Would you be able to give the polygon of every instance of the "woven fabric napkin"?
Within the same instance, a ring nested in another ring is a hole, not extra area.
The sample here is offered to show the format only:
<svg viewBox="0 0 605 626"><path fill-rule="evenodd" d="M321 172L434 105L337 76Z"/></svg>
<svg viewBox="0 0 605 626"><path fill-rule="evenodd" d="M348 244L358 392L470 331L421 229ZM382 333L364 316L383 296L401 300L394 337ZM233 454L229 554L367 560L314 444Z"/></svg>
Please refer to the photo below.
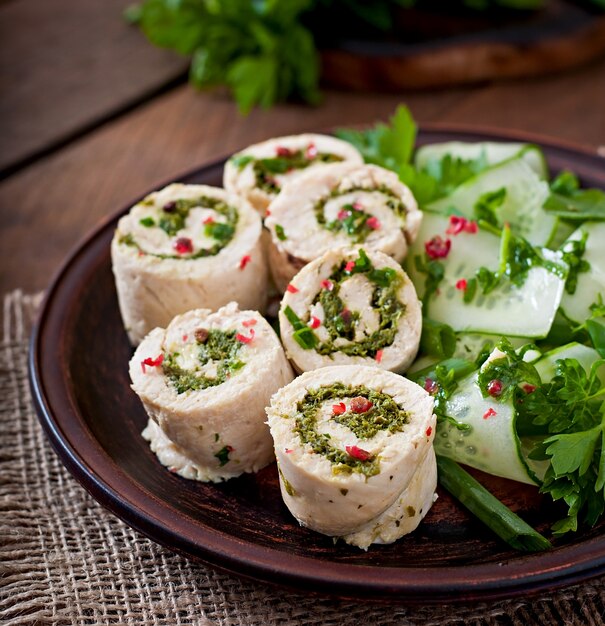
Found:
<svg viewBox="0 0 605 626"><path fill-rule="evenodd" d="M510 624L528 626L562 624L604 625L605 605L605 578L531 598L470 605L401 607L354 603L293 593L229 575L166 550L136 532L99 506L65 470L39 426L32 403L27 376L28 337L41 297L14 292L5 297L3 318L4 338L0 346L0 622L5 626L37 624L116 624L139 625L304 626L314 624L341 626L408 624L429 625Z"/></svg>

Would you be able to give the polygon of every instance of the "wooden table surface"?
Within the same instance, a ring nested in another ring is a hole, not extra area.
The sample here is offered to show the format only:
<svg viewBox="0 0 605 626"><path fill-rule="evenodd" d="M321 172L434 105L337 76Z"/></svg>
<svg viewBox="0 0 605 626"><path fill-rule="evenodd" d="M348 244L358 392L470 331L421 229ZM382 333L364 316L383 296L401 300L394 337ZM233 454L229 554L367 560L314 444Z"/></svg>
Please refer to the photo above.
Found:
<svg viewBox="0 0 605 626"><path fill-rule="evenodd" d="M0 282L1 293L20 287L27 291L44 289L68 252L96 224L134 198L192 168L255 142L276 135L368 122L386 118L400 102L406 102L419 122L463 123L537 133L581 144L594 150L605 145L605 59L560 76L437 91L388 94L326 91L322 105L316 108L290 104L242 117L224 92L198 93L186 84L186 60L149 45L137 30L125 24L120 15L129 0L0 0L0 34L3 52L0 56L0 122L2 129L0 148L0 206L2 212Z"/></svg>

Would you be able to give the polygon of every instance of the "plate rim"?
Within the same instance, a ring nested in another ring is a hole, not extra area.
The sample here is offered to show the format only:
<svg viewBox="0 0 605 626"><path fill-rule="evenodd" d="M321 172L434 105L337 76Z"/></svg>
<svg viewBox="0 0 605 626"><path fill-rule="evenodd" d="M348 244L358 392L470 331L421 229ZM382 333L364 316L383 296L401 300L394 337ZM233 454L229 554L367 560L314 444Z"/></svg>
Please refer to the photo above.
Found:
<svg viewBox="0 0 605 626"><path fill-rule="evenodd" d="M183 519L198 536L197 542L168 528L156 511L170 512L171 508L129 477L107 453L99 455L100 445L91 433L82 429L81 434L87 436L85 450L91 454L90 460L65 429L65 419L77 420L70 426L78 432L77 412L57 418L50 403L54 391L48 389L49 380L42 370L44 330L53 311L53 303L78 260L96 240L102 240L117 219L131 208L133 202L102 220L74 246L56 273L46 294L31 336L28 360L28 371L33 402L40 421L54 449L68 470L99 503L134 529L167 548L235 574L265 583L281 585L292 589L346 598L413 604L429 604L502 599L554 589L605 573L605 535L550 552L519 556L502 563L499 576L493 576L494 562L472 565L425 568L408 568L336 563L299 555L290 555L285 560L283 551L254 544ZM598 153L583 146L534 134L461 124L422 124L419 130L420 146L433 134L469 135L481 140L528 141L552 150L569 151L595 161L595 171L605 163ZM187 179L221 167L226 159L222 158L195 168L170 181ZM526 561L539 562L543 565L541 572L524 573ZM568 552L574 552L574 563L562 562ZM118 485L117 491L107 481L108 472ZM140 508L141 498L147 503L145 509ZM198 544L201 538L209 540L203 545ZM137 505L131 497L135 492L137 496Z"/></svg>

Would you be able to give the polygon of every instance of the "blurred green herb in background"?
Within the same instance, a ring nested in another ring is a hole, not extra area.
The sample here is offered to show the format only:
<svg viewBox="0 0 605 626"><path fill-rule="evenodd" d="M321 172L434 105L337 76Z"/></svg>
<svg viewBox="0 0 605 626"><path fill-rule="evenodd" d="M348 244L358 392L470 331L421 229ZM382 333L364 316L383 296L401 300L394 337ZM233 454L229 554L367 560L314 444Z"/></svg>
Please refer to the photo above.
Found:
<svg viewBox="0 0 605 626"><path fill-rule="evenodd" d="M230 88L242 113L247 114L256 104L266 108L277 102L292 98L315 104L321 99L318 88L320 69L318 47L327 47L347 36L389 36L398 10L416 5L429 6L433 11L446 10L448 14L466 10L533 10L545 4L548 0L451 0L440 4L435 0L263 0L144 0L127 8L124 14L126 20L138 25L152 43L192 57L189 80L199 89L225 84ZM594 4L605 8L605 0L592 0Z"/></svg>

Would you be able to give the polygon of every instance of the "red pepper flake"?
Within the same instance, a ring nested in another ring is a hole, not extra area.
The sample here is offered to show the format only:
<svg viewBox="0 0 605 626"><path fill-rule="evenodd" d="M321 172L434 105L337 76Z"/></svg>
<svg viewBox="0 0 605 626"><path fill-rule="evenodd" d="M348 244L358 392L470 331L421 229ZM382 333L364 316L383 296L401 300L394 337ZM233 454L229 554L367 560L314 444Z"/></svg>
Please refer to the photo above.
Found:
<svg viewBox="0 0 605 626"><path fill-rule="evenodd" d="M182 341L185 342L188 340L188 336L187 334L183 334L182 337Z"/></svg>
<svg viewBox="0 0 605 626"><path fill-rule="evenodd" d="M245 255L240 259L239 269L242 270L249 264L251 260L251 256L249 255Z"/></svg>
<svg viewBox="0 0 605 626"><path fill-rule="evenodd" d="M329 280L326 279L321 281L321 287L329 291L332 291L334 286L332 282Z"/></svg>
<svg viewBox="0 0 605 626"><path fill-rule="evenodd" d="M353 261L348 261L345 266L344 271L345 269L345 272L349 273L353 270L355 266L355 262Z"/></svg>
<svg viewBox="0 0 605 626"><path fill-rule="evenodd" d="M203 224L208 225L206 224L211 224L215 223L215 221L214 217L210 216L208 216L203 220Z"/></svg>
<svg viewBox="0 0 605 626"><path fill-rule="evenodd" d="M373 216L366 221L366 223L370 229L374 229L372 230L377 230L381 228L381 224L377 217Z"/></svg>
<svg viewBox="0 0 605 626"><path fill-rule="evenodd" d="M276 155L280 157L290 157L292 153L291 150L287 148L282 146L278 146L277 148L276 146Z"/></svg>
<svg viewBox="0 0 605 626"><path fill-rule="evenodd" d="M307 147L306 152L306 158L310 160L312 160L316 158L318 153L317 149L314 143L310 143Z"/></svg>
<svg viewBox="0 0 605 626"><path fill-rule="evenodd" d="M343 401L338 404L336 404L332 406L332 410L334 415L340 415L345 413L347 409L346 410L346 406Z"/></svg>
<svg viewBox="0 0 605 626"><path fill-rule="evenodd" d="M529 394L533 393L536 389L536 386L534 385L528 384L524 384L523 386L523 390L528 394Z"/></svg>
<svg viewBox="0 0 605 626"><path fill-rule="evenodd" d="M467 219L463 217L455 215L450 215L450 225L446 231L446 234L456 235L463 231L465 226L467 223Z"/></svg>
<svg viewBox="0 0 605 626"><path fill-rule="evenodd" d="M503 389L503 385L501 381L497 379L494 379L489 382L487 386L487 393L493 397L497 397L501 395Z"/></svg>
<svg viewBox="0 0 605 626"><path fill-rule="evenodd" d="M342 221L351 216L351 212L345 209L340 209L337 215L337 219Z"/></svg>
<svg viewBox="0 0 605 626"><path fill-rule="evenodd" d="M426 378L424 384L424 388L428 393L432 395L436 394L439 388L439 387L438 383L430 378Z"/></svg>
<svg viewBox="0 0 605 626"><path fill-rule="evenodd" d="M289 454L293 452L293 449L291 449L285 448L285 453Z"/></svg>
<svg viewBox="0 0 605 626"><path fill-rule="evenodd" d="M367 399L361 396L352 399L350 404L351 410L355 413L359 414L364 413L368 411L373 407L373 403Z"/></svg>
<svg viewBox="0 0 605 626"><path fill-rule="evenodd" d="M257 320L253 318L250 319L246 320L245 319L242 323L244 327L248 327L253 326L257 324Z"/></svg>
<svg viewBox="0 0 605 626"><path fill-rule="evenodd" d="M313 329L314 329L318 328L321 324L321 322L319 318L315 316L312 316L309 326Z"/></svg>
<svg viewBox="0 0 605 626"><path fill-rule="evenodd" d="M450 251L451 247L451 239L443 239L439 236L435 236L430 240L425 242L425 249L428 256L433 259L442 258L447 257Z"/></svg>
<svg viewBox="0 0 605 626"><path fill-rule="evenodd" d="M270 210L268 208L265 213L265 217L269 217L271 214Z"/></svg>
<svg viewBox="0 0 605 626"><path fill-rule="evenodd" d="M289 293L297 293L300 291L291 283L287 285L287 288L286 288Z"/></svg>
<svg viewBox="0 0 605 626"><path fill-rule="evenodd" d="M497 413L493 408L489 408L483 415L483 419L487 420L489 418L497 415Z"/></svg>
<svg viewBox="0 0 605 626"><path fill-rule="evenodd" d="M476 222L474 221L468 221L464 228L464 232L471 234L476 234L478 231L478 226Z"/></svg>
<svg viewBox="0 0 605 626"><path fill-rule="evenodd" d="M348 454L352 457L358 460L363 461L367 461L371 459L372 455L368 452L356 446L346 446L345 449Z"/></svg>
<svg viewBox="0 0 605 626"><path fill-rule="evenodd" d="M146 373L146 366L153 367L157 367L161 365L164 359L164 355L160 353L155 359L148 357L141 361L141 367L144 374Z"/></svg>
<svg viewBox="0 0 605 626"><path fill-rule="evenodd" d="M383 351L384 350L380 349L378 350L377 351L375 357L376 362L380 363L382 361L383 355Z"/></svg>
<svg viewBox="0 0 605 626"><path fill-rule="evenodd" d="M364 209L363 205L358 201L356 201L352 203L353 208L358 211L363 211Z"/></svg>
<svg viewBox="0 0 605 626"><path fill-rule="evenodd" d="M175 240L173 246L175 250L178 254L189 254L193 252L193 244L190 238L184 237L180 237Z"/></svg>
<svg viewBox="0 0 605 626"><path fill-rule="evenodd" d="M465 291L467 288L467 280L463 279L461 279L456 282L456 289L463 291Z"/></svg>
<svg viewBox="0 0 605 626"><path fill-rule="evenodd" d="M141 250L138 251L138 256L141 257L145 256L147 254Z"/></svg>
<svg viewBox="0 0 605 626"><path fill-rule="evenodd" d="M254 339L255 333L254 329L250 328L250 336L248 337L239 333L236 334L236 339L242 343L247 344L248 344Z"/></svg>
<svg viewBox="0 0 605 626"><path fill-rule="evenodd" d="M431 436L432 432L432 426L429 426L426 430L426 436L429 437Z"/></svg>
<svg viewBox="0 0 605 626"><path fill-rule="evenodd" d="M348 325L350 324L352 319L352 315L351 311L347 308L345 308L340 314L341 318L342 318L344 323Z"/></svg>

